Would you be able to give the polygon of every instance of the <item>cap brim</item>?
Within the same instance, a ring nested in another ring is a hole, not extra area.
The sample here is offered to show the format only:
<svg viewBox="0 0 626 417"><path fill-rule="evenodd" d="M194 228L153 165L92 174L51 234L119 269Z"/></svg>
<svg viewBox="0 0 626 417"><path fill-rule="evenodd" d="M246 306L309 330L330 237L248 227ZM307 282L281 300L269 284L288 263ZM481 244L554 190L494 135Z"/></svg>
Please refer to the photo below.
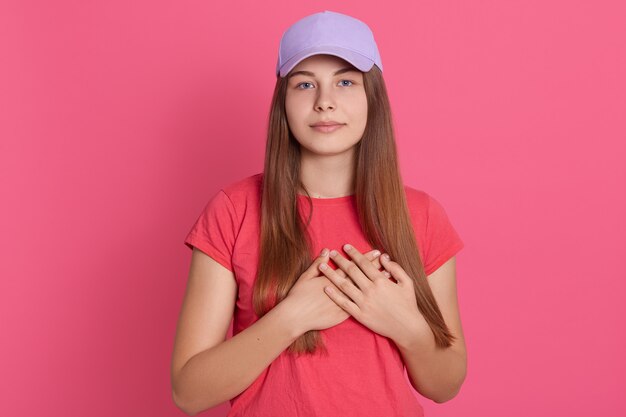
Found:
<svg viewBox="0 0 626 417"><path fill-rule="evenodd" d="M292 57L282 65L279 71L280 77L286 76L299 62L308 57L320 54L326 54L336 56L347 61L363 72L368 72L374 64L374 61L355 51L348 49L335 46L316 46L302 51Z"/></svg>

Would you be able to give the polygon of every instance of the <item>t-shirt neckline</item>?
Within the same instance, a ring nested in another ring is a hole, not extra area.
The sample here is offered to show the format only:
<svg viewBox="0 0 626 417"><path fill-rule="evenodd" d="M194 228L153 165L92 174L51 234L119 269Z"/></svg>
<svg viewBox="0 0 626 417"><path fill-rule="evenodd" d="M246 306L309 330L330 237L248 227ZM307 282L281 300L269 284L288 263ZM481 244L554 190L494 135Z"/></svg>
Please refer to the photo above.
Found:
<svg viewBox="0 0 626 417"><path fill-rule="evenodd" d="M355 201L355 194L350 194L350 195L338 197L330 198L319 198L311 197L311 201L313 202L313 205L329 205L346 204ZM306 195L297 193L298 199L308 201L308 196Z"/></svg>

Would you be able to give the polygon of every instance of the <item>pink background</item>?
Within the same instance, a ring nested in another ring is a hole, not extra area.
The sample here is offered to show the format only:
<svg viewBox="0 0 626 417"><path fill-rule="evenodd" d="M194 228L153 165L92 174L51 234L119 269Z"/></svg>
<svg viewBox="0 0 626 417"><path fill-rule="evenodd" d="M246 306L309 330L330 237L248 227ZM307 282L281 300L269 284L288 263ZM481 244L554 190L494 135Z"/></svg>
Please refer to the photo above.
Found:
<svg viewBox="0 0 626 417"><path fill-rule="evenodd" d="M292 2L4 1L0 7L0 312L2 319L0 415L183 416L171 399L169 372L176 323L185 288L190 254L182 240L207 200L221 186L262 170L266 123L273 86L278 42L283 31L300 17L326 9L350 14L368 23L377 37L393 110L404 181L437 197L442 203L467 246L458 256L458 286L469 359L468 376L458 397L441 405L420 397L428 416L621 416L626 414L625 306L626 158L626 14L622 1L424 1L359 1L301 4ZM228 408L226 403L205 415L224 416Z"/></svg>

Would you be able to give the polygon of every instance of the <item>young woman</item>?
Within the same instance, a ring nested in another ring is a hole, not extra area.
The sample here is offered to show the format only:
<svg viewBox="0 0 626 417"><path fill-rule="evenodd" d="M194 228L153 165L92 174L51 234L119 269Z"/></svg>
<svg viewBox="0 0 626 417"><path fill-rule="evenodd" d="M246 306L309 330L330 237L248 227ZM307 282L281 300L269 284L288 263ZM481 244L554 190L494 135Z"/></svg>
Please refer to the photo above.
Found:
<svg viewBox="0 0 626 417"><path fill-rule="evenodd" d="M440 203L424 191L403 185L398 167L390 108L383 78L380 56L369 26L345 14L325 11L302 18L285 32L280 44L276 84L269 121L264 171L222 187L209 201L184 241L193 249L188 284L178 324L172 362L173 399L179 408L192 415L230 399L230 416L421 416L423 411L411 388L438 403L456 396L466 375L466 352L457 301L454 255L464 246ZM225 339L233 318L233 338Z"/></svg>

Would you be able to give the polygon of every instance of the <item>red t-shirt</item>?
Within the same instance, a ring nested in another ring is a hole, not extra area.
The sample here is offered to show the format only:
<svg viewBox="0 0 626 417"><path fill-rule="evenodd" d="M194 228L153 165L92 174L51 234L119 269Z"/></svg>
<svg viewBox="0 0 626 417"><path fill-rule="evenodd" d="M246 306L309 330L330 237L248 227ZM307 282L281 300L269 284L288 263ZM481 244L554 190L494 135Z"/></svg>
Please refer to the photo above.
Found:
<svg viewBox="0 0 626 417"><path fill-rule="evenodd" d="M230 400L231 408L228 417L242 416L301 417L325 416L360 417L416 417L423 416L423 410L408 379L400 353L393 341L372 331L350 316L339 325L320 331L329 354L301 355L297 357L284 351L242 393ZM233 332L234 336L259 319L252 308L252 291L256 273L260 231L260 211L262 172L230 184L216 193L209 201L188 234L184 242L190 248L196 247L233 272L238 286L238 296L234 313ZM405 185L405 192L425 271L428 276L463 248L464 244L450 222L441 204L426 193ZM362 253L372 250L359 225L354 195L327 199L313 199L313 214L309 228L315 245L312 256L316 256L325 247L338 250L345 258L350 259L343 249L344 243L350 243ZM298 195L298 206L303 219L307 219L309 207L306 196Z"/></svg>

